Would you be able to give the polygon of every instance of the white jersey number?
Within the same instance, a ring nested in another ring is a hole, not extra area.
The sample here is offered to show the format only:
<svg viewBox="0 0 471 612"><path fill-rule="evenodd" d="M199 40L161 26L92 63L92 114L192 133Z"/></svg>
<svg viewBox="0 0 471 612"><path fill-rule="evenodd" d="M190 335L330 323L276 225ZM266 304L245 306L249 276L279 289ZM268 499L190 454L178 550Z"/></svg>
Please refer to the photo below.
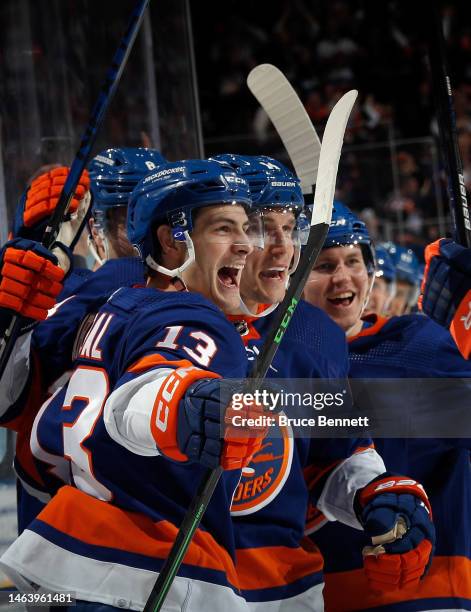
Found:
<svg viewBox="0 0 471 612"><path fill-rule="evenodd" d="M64 455L70 462L74 482L78 488L104 501L109 501L112 496L111 492L95 478L90 451L83 446L83 442L91 436L102 410L109 391L109 386L107 374L103 369L86 366L80 366L74 372L68 384L63 406L63 410L70 410L74 400L85 400L87 404L72 424L63 424Z"/></svg>
<svg viewBox="0 0 471 612"><path fill-rule="evenodd" d="M193 339L198 341L193 348L186 346L179 345L177 341L183 329L183 326L169 326L164 329L168 330L163 340L158 342L156 345L157 348L167 348L171 350L175 350L182 346L183 350L197 363L205 367L209 366L217 351L217 346L214 340L204 332L200 331L193 331L188 335Z"/></svg>

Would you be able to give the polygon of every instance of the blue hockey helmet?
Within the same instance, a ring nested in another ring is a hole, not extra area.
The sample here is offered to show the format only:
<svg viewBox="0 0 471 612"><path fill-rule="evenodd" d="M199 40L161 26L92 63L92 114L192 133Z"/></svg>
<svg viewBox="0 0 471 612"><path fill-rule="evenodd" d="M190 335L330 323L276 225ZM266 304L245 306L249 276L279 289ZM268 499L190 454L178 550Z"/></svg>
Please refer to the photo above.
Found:
<svg viewBox="0 0 471 612"><path fill-rule="evenodd" d="M280 162L271 157L261 155L257 156L230 154L221 154L211 158L219 163L228 164L242 177L247 181L250 189L254 209L259 210L263 218L264 211L282 209L283 213L293 213L296 220L296 224L291 231L290 237L294 248L293 256L288 273L287 284L290 276L296 269L299 262L302 245L306 244L309 236L310 224L304 212L305 204L299 180L289 169ZM242 299L240 306L244 313L256 317L267 316L277 307L278 303L274 303L260 313L254 313L250 312ZM270 232L267 225L264 229L264 243L268 245L272 239L274 244L278 244L280 237L277 231Z"/></svg>
<svg viewBox="0 0 471 612"><path fill-rule="evenodd" d="M103 151L92 159L88 166L91 181L92 207L92 215L96 217L96 212L105 212L109 209L127 205L130 194L140 180L166 161L159 151L145 148L111 148Z"/></svg>
<svg viewBox="0 0 471 612"><path fill-rule="evenodd" d="M141 180L135 188L130 198L128 206L127 232L129 240L138 250L142 259L152 268L170 276L178 276L194 259L194 250L190 235L193 228L193 211L212 205L224 204L231 205L238 204L250 209L252 205L249 187L246 181L235 173L229 165L206 160L185 160L174 162L168 162L160 166L157 171L150 174ZM169 270L159 265L155 260L155 228L160 224L169 224L175 240L186 242L190 256L179 269Z"/></svg>
<svg viewBox="0 0 471 612"><path fill-rule="evenodd" d="M386 248L380 244L375 245L376 264L376 269L375 276L379 278L383 278L389 283L394 283L396 279L396 272L394 264Z"/></svg>
<svg viewBox="0 0 471 612"><path fill-rule="evenodd" d="M367 269L369 275L374 273L375 269L375 258L373 245L366 224L362 221L344 204L338 201L334 201L330 226L326 239L323 246L323 249L344 246L360 246Z"/></svg>
<svg viewBox="0 0 471 612"><path fill-rule="evenodd" d="M250 189L254 207L258 208L275 207L291 208L296 216L303 212L305 205L299 179L285 166L280 162L268 156L250 156L231 154L222 154L209 158L219 162L226 162L241 176L248 182Z"/></svg>
<svg viewBox="0 0 471 612"><path fill-rule="evenodd" d="M420 273L420 264L416 256L412 250L403 246L397 245L392 242L386 242L381 245L386 249L390 256L395 267L397 280L405 282L416 287L419 285Z"/></svg>

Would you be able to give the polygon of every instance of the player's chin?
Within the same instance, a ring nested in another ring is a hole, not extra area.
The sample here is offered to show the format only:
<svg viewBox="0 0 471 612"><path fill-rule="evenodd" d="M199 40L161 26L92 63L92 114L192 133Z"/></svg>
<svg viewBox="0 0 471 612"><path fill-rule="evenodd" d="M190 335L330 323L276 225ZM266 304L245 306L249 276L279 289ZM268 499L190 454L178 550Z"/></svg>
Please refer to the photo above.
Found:
<svg viewBox="0 0 471 612"><path fill-rule="evenodd" d="M212 300L224 313L231 314L237 312L240 306L240 296L239 289L235 287L230 288L226 287L216 286L212 293Z"/></svg>
<svg viewBox="0 0 471 612"><path fill-rule="evenodd" d="M352 306L345 309L340 309L328 304L325 310L330 317L336 323L345 331L349 329L358 322L361 316L361 308L355 307L352 303Z"/></svg>
<svg viewBox="0 0 471 612"><path fill-rule="evenodd" d="M285 287L283 286L284 287L279 287L272 290L266 292L266 297L263 303L272 304L276 303L280 303L283 299L285 295L286 291Z"/></svg>

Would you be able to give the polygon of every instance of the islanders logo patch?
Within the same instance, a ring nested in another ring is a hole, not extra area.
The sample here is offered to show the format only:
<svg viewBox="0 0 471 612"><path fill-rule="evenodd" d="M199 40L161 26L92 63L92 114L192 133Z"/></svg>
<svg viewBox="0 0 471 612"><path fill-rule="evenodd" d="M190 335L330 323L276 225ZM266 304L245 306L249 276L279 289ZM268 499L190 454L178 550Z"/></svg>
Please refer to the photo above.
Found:
<svg viewBox="0 0 471 612"><path fill-rule="evenodd" d="M231 511L231 516L240 516L254 513L269 504L280 492L290 472L292 462L294 442L291 427L287 426L282 426L278 437L267 437L262 447L254 457L249 465L243 469L240 481L235 491L232 502Z"/></svg>

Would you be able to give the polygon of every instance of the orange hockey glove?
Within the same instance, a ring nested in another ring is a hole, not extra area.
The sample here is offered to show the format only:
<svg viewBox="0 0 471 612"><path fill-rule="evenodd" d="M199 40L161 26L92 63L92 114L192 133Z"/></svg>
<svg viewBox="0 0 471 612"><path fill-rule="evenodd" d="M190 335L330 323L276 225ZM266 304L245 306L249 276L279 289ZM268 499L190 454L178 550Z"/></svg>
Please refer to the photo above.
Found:
<svg viewBox="0 0 471 612"><path fill-rule="evenodd" d="M66 181L69 169L65 167L60 167L43 174L34 180L20 200L16 211L13 232L14 237L22 237L38 241L41 240L45 227L45 223L54 211L59 199L60 194ZM80 202L90 187L90 180L86 169L81 177L67 212L71 214L76 212Z"/></svg>
<svg viewBox="0 0 471 612"><path fill-rule="evenodd" d="M49 310L55 305L57 296L61 291L63 286L64 272L57 264L57 258L40 244L30 240L17 238L6 243L0 253L0 307L7 308L25 317L37 320L45 319Z"/></svg>

